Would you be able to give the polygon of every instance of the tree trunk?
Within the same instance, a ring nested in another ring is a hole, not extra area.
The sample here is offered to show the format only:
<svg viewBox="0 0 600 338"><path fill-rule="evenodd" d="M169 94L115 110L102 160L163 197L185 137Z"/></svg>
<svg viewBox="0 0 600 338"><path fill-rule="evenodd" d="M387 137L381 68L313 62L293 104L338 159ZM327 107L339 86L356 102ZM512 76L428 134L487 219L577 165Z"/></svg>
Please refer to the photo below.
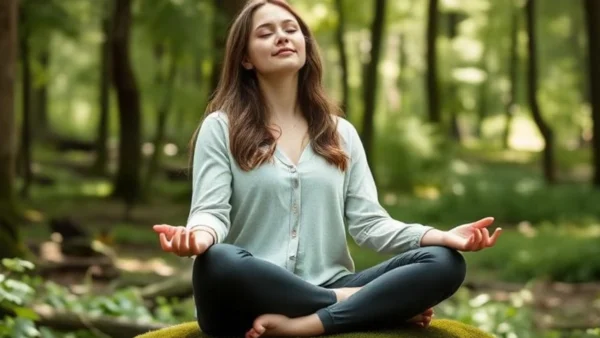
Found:
<svg viewBox="0 0 600 338"><path fill-rule="evenodd" d="M590 82L589 86L590 94L590 98L592 109L593 133L592 145L593 153L593 165L594 169L593 184L595 187L600 188L600 22L600 3L596 0L585 0L587 32L588 30L589 56L589 76Z"/></svg>
<svg viewBox="0 0 600 338"><path fill-rule="evenodd" d="M29 191L32 181L31 156L31 97L32 89L31 58L29 38L29 33L28 29L24 29L21 33L19 38L20 48L20 53L22 77L22 107L23 115L21 130L21 139L20 146L21 152L19 157L20 163L21 173L23 180L23 184L20 191L21 198L27 198L29 195ZM21 10L20 16L23 27L28 27L32 23L27 23L26 13Z"/></svg>
<svg viewBox="0 0 600 338"><path fill-rule="evenodd" d="M509 149L510 145L510 137L512 122L516 106L516 101L518 78L518 63L519 65L518 44L519 17L517 8L514 8L514 2L510 2L513 4L512 11L511 36L511 42L509 67L510 87L510 92L505 108L505 117L506 117L502 143L504 149Z"/></svg>
<svg viewBox="0 0 600 338"><path fill-rule="evenodd" d="M123 198L129 208L140 198L141 132L140 96L130 62L129 45L131 18L131 0L117 0L114 10L112 48L113 71L112 75L118 98L120 129L119 160L119 165L114 187L113 196Z"/></svg>
<svg viewBox="0 0 600 338"><path fill-rule="evenodd" d="M211 80L211 89L210 94L211 96L218 84L220 77L229 26L233 21L238 12L240 12L246 2L243 0L213 0L213 5L215 10L215 14L213 18L213 66Z"/></svg>
<svg viewBox="0 0 600 338"><path fill-rule="evenodd" d="M545 144L543 151L543 171L546 182L552 184L556 182L554 152L554 137L553 132L542 116L540 110L537 100L537 58L535 32L535 0L528 0L526 6L527 27L529 60L528 75L528 93L531 111L535 122L544 140Z"/></svg>
<svg viewBox="0 0 600 338"><path fill-rule="evenodd" d="M38 139L42 139L51 134L48 118L48 81L44 80L39 86L33 88L33 92L35 108L32 111L34 123L34 132ZM41 69L44 74L46 79L48 78L50 55L49 45L47 43L42 49L37 56L38 61Z"/></svg>
<svg viewBox="0 0 600 338"><path fill-rule="evenodd" d="M162 154L162 149L164 142L167 120L171 106L176 75L176 68L177 64L175 59L175 55L169 55L170 57L168 70L165 78L161 75L162 70L158 70L160 75L157 79L158 85L165 90L161 103L158 109L156 131L154 142L154 151L150 159L147 173L145 181L145 186L147 190L151 189L153 179L159 167ZM158 62L160 65L160 56Z"/></svg>
<svg viewBox="0 0 600 338"><path fill-rule="evenodd" d="M17 0L2 0L0 4L0 58L0 258L21 256L25 253L24 246L19 236L18 229L18 220L16 208L14 186L16 155L16 133L14 105L18 42L17 24L18 20Z"/></svg>
<svg viewBox="0 0 600 338"><path fill-rule="evenodd" d="M344 112L347 119L349 115L349 96L348 73L348 65L346 47L344 37L346 22L344 11L343 0L335 0L335 4L338 15L338 24L336 28L336 33L335 37L340 59L341 74L342 96L342 109Z"/></svg>
<svg viewBox="0 0 600 338"><path fill-rule="evenodd" d="M107 174L108 160L108 152L107 145L109 121L111 69L111 47L112 43L111 30L111 24L110 20L112 11L111 1L106 1L104 16L102 22L102 27L104 39L101 48L101 56L100 81L99 85L100 89L99 104L100 117L98 126L96 144L96 156L93 171L101 176Z"/></svg>
<svg viewBox="0 0 600 338"><path fill-rule="evenodd" d="M428 108L429 122L437 124L441 123L440 100L438 89L437 58L436 42L437 40L438 22L438 0L429 0L428 17L427 32L426 41L427 45L426 50L427 72L426 87L428 102Z"/></svg>
<svg viewBox="0 0 600 338"><path fill-rule="evenodd" d="M375 176L374 163L374 149L373 145L374 125L374 118L376 106L376 102L378 78L378 67L382 48L383 32L385 25L385 10L386 0L376 0L375 5L374 16L371 28L371 48L369 61L365 69L365 80L363 85L364 95L363 97L364 103L362 138L368 162Z"/></svg>
<svg viewBox="0 0 600 338"><path fill-rule="evenodd" d="M409 105L407 92L408 92L406 73L408 70L408 54L406 49L407 43L407 35L403 28L403 31L399 35L399 74L397 80L397 86L400 97L400 112L402 113L408 111Z"/></svg>
<svg viewBox="0 0 600 338"><path fill-rule="evenodd" d="M462 143L463 139L460 126L459 118L460 102L458 94L458 86L456 80L452 77L450 77L448 89L448 98L449 100L448 105L450 112L450 135L458 144ZM458 17L457 13L448 13L448 37L450 42L456 37L457 33ZM451 62L453 68L456 64L455 62Z"/></svg>

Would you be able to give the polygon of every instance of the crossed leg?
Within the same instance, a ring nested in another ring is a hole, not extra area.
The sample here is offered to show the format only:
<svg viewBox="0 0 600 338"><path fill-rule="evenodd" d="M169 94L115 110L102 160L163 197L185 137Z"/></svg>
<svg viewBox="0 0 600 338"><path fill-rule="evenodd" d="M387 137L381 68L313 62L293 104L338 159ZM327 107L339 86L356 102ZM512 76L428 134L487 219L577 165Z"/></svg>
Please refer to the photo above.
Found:
<svg viewBox="0 0 600 338"><path fill-rule="evenodd" d="M313 285L277 266L256 258L240 248L224 244L214 246L195 260L193 282L199 324L205 333L216 335L240 335L245 333L246 337L253 338L263 335L275 335L312 336L321 334L398 325L408 322L423 322L425 316L431 318L431 308L454 293L464 279L465 269L464 261L458 252L442 247L426 247L406 252L367 270L348 276L323 287Z"/></svg>

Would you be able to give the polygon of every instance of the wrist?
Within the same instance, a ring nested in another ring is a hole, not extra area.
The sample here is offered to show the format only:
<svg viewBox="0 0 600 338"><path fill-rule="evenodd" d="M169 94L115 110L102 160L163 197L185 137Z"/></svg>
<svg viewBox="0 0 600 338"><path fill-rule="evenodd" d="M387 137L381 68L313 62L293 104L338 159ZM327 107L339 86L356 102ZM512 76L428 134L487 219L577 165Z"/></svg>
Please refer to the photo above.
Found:
<svg viewBox="0 0 600 338"><path fill-rule="evenodd" d="M446 241L447 233L443 231L436 229L430 229L425 233L421 239L421 241L420 245L423 246L444 246L444 245Z"/></svg>
<svg viewBox="0 0 600 338"><path fill-rule="evenodd" d="M205 233L209 234L212 240L210 244L210 246L211 246L217 243L217 236L215 231L211 228L204 226L197 226L192 229L192 231L206 232Z"/></svg>

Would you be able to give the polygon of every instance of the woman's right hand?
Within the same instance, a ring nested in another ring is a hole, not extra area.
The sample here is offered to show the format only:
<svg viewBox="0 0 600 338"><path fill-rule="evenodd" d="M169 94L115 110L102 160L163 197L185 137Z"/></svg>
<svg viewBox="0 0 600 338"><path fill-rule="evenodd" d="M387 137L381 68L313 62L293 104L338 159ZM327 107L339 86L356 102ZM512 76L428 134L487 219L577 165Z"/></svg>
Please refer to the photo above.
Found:
<svg viewBox="0 0 600 338"><path fill-rule="evenodd" d="M214 240L212 235L206 231L194 230L193 228L191 231L182 226L173 226L165 224L158 225L154 225L153 230L159 234L160 243L163 250L167 252L170 252L182 257L188 257L203 254L210 246L214 244Z"/></svg>

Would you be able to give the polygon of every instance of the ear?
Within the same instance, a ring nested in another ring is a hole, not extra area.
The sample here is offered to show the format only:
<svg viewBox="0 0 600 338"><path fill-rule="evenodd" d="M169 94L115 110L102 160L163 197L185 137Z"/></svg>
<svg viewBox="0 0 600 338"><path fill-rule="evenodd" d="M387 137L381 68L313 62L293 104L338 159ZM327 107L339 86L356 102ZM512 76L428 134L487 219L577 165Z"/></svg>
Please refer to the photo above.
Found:
<svg viewBox="0 0 600 338"><path fill-rule="evenodd" d="M246 58L244 58L243 62L242 60L242 65L245 69L249 70L253 69L253 66L251 62Z"/></svg>

